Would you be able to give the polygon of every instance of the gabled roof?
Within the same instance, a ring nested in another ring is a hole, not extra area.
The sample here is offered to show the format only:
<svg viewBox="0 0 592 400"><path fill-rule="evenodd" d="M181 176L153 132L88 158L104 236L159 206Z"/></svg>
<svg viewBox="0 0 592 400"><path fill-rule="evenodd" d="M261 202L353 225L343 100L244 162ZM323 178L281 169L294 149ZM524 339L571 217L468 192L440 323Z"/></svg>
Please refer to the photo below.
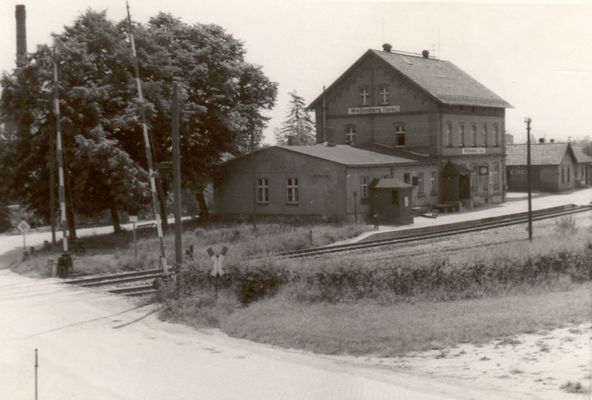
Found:
<svg viewBox="0 0 592 400"><path fill-rule="evenodd" d="M512 106L476 80L449 61L392 51L388 52L370 49L359 59L327 89L328 93L367 57L376 57L387 65L400 73L412 83L442 104L491 107L502 108L512 108ZM314 108L322 98L323 93L310 104L308 108Z"/></svg>
<svg viewBox="0 0 592 400"><path fill-rule="evenodd" d="M568 151L576 160L572 147L567 143L539 143L535 144L531 144L531 165L559 165ZM527 164L527 145L525 144L506 145L506 152L507 156L506 161L506 166L522 166Z"/></svg>
<svg viewBox="0 0 592 400"><path fill-rule="evenodd" d="M412 185L399 180L395 178L381 178L379 179L375 179L370 185L370 189L392 189L405 188L409 188L413 187Z"/></svg>
<svg viewBox="0 0 592 400"><path fill-rule="evenodd" d="M576 145L571 145L572 150L574 151L574 155L576 159L577 163L592 163L592 158L583 152L583 150L580 146Z"/></svg>
<svg viewBox="0 0 592 400"><path fill-rule="evenodd" d="M319 144L308 146L271 146L281 149L329 161L348 166L364 166L402 164L417 164L419 161L409 158L391 155L365 150L347 145L339 145L329 146L326 144Z"/></svg>

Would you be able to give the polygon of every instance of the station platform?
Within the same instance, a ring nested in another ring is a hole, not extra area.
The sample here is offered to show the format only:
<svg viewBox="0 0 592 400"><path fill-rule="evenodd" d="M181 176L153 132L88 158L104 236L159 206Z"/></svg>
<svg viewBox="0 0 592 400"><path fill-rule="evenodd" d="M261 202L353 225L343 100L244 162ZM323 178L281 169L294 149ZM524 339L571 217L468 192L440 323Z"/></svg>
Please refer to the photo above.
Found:
<svg viewBox="0 0 592 400"><path fill-rule="evenodd" d="M466 209L460 212L440 214L435 218L424 217L420 216L414 218L414 223L409 225L396 225L398 226L381 225L378 230L373 230L362 234L354 238L337 243L340 244L354 243L369 238L374 235L385 232L441 225L512 214L529 211L527 201L528 197L527 193L519 192L508 192L506 198L506 202L472 209ZM532 198L532 210L538 210L569 204L584 205L592 203L592 188L587 188L561 193L533 193Z"/></svg>

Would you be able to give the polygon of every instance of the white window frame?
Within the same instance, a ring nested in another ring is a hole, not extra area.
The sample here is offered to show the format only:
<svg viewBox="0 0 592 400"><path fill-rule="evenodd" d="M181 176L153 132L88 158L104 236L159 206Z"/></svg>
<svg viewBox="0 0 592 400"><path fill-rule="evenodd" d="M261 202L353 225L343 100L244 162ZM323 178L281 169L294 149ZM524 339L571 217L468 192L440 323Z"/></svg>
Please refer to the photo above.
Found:
<svg viewBox="0 0 592 400"><path fill-rule="evenodd" d="M364 105L368 105L368 101L370 94L367 88L366 89L365 87L360 89L361 105L366 106Z"/></svg>
<svg viewBox="0 0 592 400"><path fill-rule="evenodd" d="M287 195L286 202L289 204L298 204L299 202L299 185L298 178L287 178L286 183L286 197Z"/></svg>
<svg viewBox="0 0 592 400"><path fill-rule="evenodd" d="M360 189L361 199L366 199L368 198L368 194L369 180L370 180L369 176L360 176Z"/></svg>
<svg viewBox="0 0 592 400"><path fill-rule="evenodd" d="M380 90L380 94L381 104L384 105L389 104L389 98L390 94L388 88L388 86L382 86Z"/></svg>
<svg viewBox="0 0 592 400"><path fill-rule="evenodd" d="M268 203L269 203L269 182L268 178L257 178L257 183L256 181L257 189L257 203L263 204Z"/></svg>
<svg viewBox="0 0 592 400"><path fill-rule="evenodd" d="M422 172L418 172L418 191L418 195L424 195L424 173Z"/></svg>
<svg viewBox="0 0 592 400"><path fill-rule="evenodd" d="M436 195L437 193L437 176L438 172L436 171L432 171L431 176L431 195Z"/></svg>
<svg viewBox="0 0 592 400"><path fill-rule="evenodd" d="M348 126L346 130L345 137L345 142L350 144L351 145L355 145L356 131L356 130L355 126Z"/></svg>

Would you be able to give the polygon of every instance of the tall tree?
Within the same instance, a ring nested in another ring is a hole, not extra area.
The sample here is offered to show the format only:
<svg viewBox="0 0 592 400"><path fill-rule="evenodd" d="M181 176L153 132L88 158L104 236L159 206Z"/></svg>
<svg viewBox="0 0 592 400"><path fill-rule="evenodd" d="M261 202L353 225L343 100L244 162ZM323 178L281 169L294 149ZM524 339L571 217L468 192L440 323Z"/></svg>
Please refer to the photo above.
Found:
<svg viewBox="0 0 592 400"><path fill-rule="evenodd" d="M316 143L315 125L309 111L306 107L305 100L294 91L289 93L290 97L289 104L289 111L279 131L275 131L276 142L281 145L288 144L288 137L292 137L292 141L294 145L312 145Z"/></svg>
<svg viewBox="0 0 592 400"><path fill-rule="evenodd" d="M269 81L258 66L246 63L244 45L216 25L186 24L168 14L160 13L145 25L135 24L134 31L149 127L156 161L169 161L171 157L171 141L170 137L172 82L177 81L183 92L182 129L183 186L200 193L223 153L239 154L247 151L252 137L258 145L266 119L261 113L274 105L278 85ZM118 228L117 211L135 209L148 200L147 193L146 159L142 131L139 119L134 76L125 20L117 24L106 19L106 13L89 10L56 37L60 63L60 100L65 151L71 183L72 203L77 212L94 215L102 210L111 210L114 226ZM49 46L41 46L29 58L25 66L2 76L2 119L7 120L9 115L18 121L19 131L7 140L9 151L0 154L0 164L11 166L5 173L11 177L8 187L18 200L47 216L47 171L45 166L49 135L55 132L51 105L53 85L51 79L52 54ZM161 174L165 192L169 185L166 174Z"/></svg>

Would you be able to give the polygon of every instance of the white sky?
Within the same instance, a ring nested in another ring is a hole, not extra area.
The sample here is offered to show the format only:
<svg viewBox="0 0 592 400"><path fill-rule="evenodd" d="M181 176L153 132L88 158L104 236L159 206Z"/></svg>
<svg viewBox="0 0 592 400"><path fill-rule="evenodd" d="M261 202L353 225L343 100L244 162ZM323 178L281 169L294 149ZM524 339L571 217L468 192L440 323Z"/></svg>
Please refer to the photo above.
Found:
<svg viewBox="0 0 592 400"><path fill-rule="evenodd" d="M529 1L519 3L507 1L449 2L409 2L246 0L130 0L132 16L135 21L145 22L159 11L170 12L188 23L217 23L246 44L248 61L260 65L270 79L279 83L279 94L266 135L266 142L273 143L272 128L280 125L287 111L288 92L295 90L309 102L319 95L323 85L329 85L369 48L380 49L383 42L392 43L393 49L416 52L427 49L439 57L453 62L515 107L507 111L506 126L517 142L525 140L524 116L531 116L534 136L565 140L592 135L592 1L566 3ZM88 8L107 11L109 18L120 21L125 15L125 0L0 0L0 70L7 71L14 68L15 48L15 24L14 9L16 4L26 4L28 50L33 51L37 44L50 42L51 32L59 32Z"/></svg>

